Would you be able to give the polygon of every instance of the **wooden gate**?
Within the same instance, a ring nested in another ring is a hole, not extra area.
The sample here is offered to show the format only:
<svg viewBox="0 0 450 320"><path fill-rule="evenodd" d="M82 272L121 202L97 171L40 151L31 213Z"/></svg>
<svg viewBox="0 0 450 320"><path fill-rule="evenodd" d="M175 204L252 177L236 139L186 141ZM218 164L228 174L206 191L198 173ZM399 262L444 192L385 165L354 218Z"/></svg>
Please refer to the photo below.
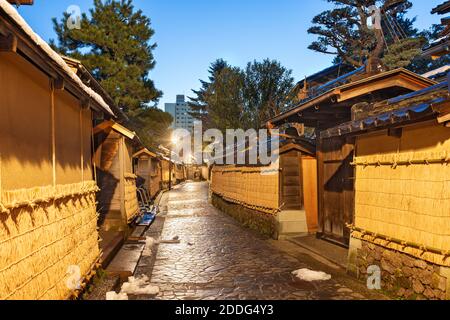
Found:
<svg viewBox="0 0 450 320"><path fill-rule="evenodd" d="M318 171L319 179L318 183L319 193L319 235L323 238L337 242L345 246L349 246L350 232L346 225L353 223L354 215L354 201L355 197L354 184L354 169L351 164L353 159L355 142L355 138L348 138L336 137L338 138L323 139L319 141L318 162Z"/></svg>

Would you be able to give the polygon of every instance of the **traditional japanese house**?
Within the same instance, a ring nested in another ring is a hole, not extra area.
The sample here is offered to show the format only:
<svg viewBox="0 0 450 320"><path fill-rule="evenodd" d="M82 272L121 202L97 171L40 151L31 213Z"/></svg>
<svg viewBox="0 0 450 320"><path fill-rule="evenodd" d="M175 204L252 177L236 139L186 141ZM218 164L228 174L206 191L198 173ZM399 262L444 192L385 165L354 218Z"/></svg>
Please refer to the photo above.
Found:
<svg viewBox="0 0 450 320"><path fill-rule="evenodd" d="M0 0L0 218L0 299L67 299L77 295L78 281L85 282L94 274L100 255L98 240L96 204L95 194L98 190L91 161L92 153L91 149L93 117L112 118L113 113L101 97L82 83L56 52L29 27L13 6L4 0ZM73 283L69 281L74 275L79 275Z"/></svg>
<svg viewBox="0 0 450 320"><path fill-rule="evenodd" d="M98 195L98 210L100 214L100 220L101 230L106 232L111 231L121 231L127 233L129 225L133 222L139 213L139 209L137 197L136 176L133 171L133 160L134 149L141 145L135 133L115 122L110 120L97 125L94 129L95 141L95 156L94 161L97 172L98 183L101 190Z"/></svg>
<svg viewBox="0 0 450 320"><path fill-rule="evenodd" d="M431 79L438 82L443 82L447 81L447 77L448 73L450 70L450 65L445 65L447 66L440 67L436 69L430 71L422 75L423 77Z"/></svg>
<svg viewBox="0 0 450 320"><path fill-rule="evenodd" d="M434 59L438 59L441 57L450 53L450 16L442 19L441 24L445 27L441 34L439 39L433 42L428 46L424 48L423 53L424 56L428 56ZM442 15L450 13L450 1L445 1L445 2L433 9L431 13L436 14Z"/></svg>
<svg viewBox="0 0 450 320"><path fill-rule="evenodd" d="M291 92L297 95L298 99L303 100L309 96L314 95L316 90L318 90L321 86L337 79L344 75L355 70L355 68L346 64L336 64L307 77L303 80L298 82Z"/></svg>
<svg viewBox="0 0 450 320"><path fill-rule="evenodd" d="M374 106L370 111L361 113L354 109L353 116L354 120L319 133L322 139L351 139L354 143L356 151L349 161L354 169L354 189L355 217L350 226L351 236L349 258L349 270L361 278L365 278L371 265L379 266L382 270L383 289L393 291L404 298L425 297L429 299L450 299L450 116L450 96L447 82L407 95L394 98Z"/></svg>
<svg viewBox="0 0 450 320"><path fill-rule="evenodd" d="M191 164L192 165L187 165L186 170L187 168L187 179L193 181L200 181L201 177L201 168L200 166Z"/></svg>
<svg viewBox="0 0 450 320"><path fill-rule="evenodd" d="M157 153L144 148L132 156L136 159L136 174L150 194L151 198L154 198L161 190L162 173L161 168L161 162L160 158Z"/></svg>
<svg viewBox="0 0 450 320"><path fill-rule="evenodd" d="M277 239L292 235L301 235L315 232L317 228L317 190L315 154L315 146L302 139L292 139L285 141L279 150L273 150L279 157L279 162L270 166L252 165L246 165L228 166L216 165L212 168L211 179L211 189L213 196L213 204L222 210L228 213L242 223L251 227L262 233Z"/></svg>
<svg viewBox="0 0 450 320"><path fill-rule="evenodd" d="M164 156L161 156L161 185L162 189L169 189L174 185L175 181L173 175L173 162L168 158Z"/></svg>
<svg viewBox="0 0 450 320"><path fill-rule="evenodd" d="M350 230L345 226L353 222L354 212L354 168L351 164L354 154L355 142L353 137L332 137L320 136L320 132L351 120L352 114L351 109L364 110L379 101L425 88L435 84L434 80L427 79L404 69L399 69L364 78L365 67L362 67L315 90L315 95L310 96L304 100L296 107L270 120L267 127L277 127L291 123L299 123L315 130L317 149L318 195L319 220L318 236L344 246L349 246Z"/></svg>
<svg viewBox="0 0 450 320"><path fill-rule="evenodd" d="M174 163L173 166L173 178L176 184L178 184L186 180L187 176L186 167L181 163Z"/></svg>
<svg viewBox="0 0 450 320"><path fill-rule="evenodd" d="M126 126L130 124L130 120L122 110L122 109L117 106L114 101L111 97L95 78L87 68L78 60L65 56L61 56L66 63L78 77L82 80L84 84L92 89L101 96L111 109L114 113L116 117L115 121L126 127ZM95 125L100 124L104 119L100 118L95 120Z"/></svg>

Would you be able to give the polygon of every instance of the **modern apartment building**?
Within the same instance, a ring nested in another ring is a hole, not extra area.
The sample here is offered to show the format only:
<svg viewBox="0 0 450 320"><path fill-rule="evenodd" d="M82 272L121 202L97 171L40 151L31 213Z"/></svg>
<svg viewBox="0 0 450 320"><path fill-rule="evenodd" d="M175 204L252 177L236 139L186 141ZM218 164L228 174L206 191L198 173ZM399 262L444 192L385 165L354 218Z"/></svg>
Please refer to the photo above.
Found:
<svg viewBox="0 0 450 320"><path fill-rule="evenodd" d="M185 99L185 95L177 95L175 103L165 103L165 111L169 113L173 116L174 120L173 125L172 123L172 128L177 129L185 129L192 132L194 124L195 119L189 114L190 110L189 106Z"/></svg>

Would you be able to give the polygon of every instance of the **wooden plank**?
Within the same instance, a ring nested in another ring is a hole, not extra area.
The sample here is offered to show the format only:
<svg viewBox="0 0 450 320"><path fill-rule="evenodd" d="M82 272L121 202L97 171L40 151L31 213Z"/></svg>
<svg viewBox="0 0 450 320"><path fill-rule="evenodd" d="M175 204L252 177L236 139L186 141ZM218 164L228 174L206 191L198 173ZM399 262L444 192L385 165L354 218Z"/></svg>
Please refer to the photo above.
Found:
<svg viewBox="0 0 450 320"><path fill-rule="evenodd" d="M321 179L319 190L321 195L319 199L321 204L319 213L320 229L324 237L330 238L344 245L348 245L350 237L350 233L345 224L353 222L354 210L354 168L350 165L353 159L354 145L354 138L347 139L338 137L324 140L321 141L321 150L324 154L320 161ZM324 158L328 159L325 162Z"/></svg>
<svg viewBox="0 0 450 320"><path fill-rule="evenodd" d="M318 211L318 232L319 236L324 233L324 225L325 221L323 211L324 213L324 165L323 160L324 162L323 148L322 143L323 145L323 140L318 137L317 140L317 180Z"/></svg>

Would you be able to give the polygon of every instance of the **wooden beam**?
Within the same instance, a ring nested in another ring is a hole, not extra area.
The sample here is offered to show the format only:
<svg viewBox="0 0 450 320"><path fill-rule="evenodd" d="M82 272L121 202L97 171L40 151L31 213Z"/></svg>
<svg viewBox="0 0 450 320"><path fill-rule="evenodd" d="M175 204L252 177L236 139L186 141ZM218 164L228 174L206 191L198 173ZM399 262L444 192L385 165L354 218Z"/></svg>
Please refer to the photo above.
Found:
<svg viewBox="0 0 450 320"><path fill-rule="evenodd" d="M406 89L411 91L415 91L426 88L428 85L414 81L405 77L397 76L396 77L385 79L380 79L371 83L361 86L345 90L343 89L340 96L338 101L341 102L349 100L358 97L367 95L380 90L391 90L396 87Z"/></svg>
<svg viewBox="0 0 450 320"><path fill-rule="evenodd" d="M440 117L437 118L439 119L437 119L439 124L444 124L448 125L449 122L450 124L450 113L445 115L444 115Z"/></svg>
<svg viewBox="0 0 450 320"><path fill-rule="evenodd" d="M91 107L91 103L90 99L86 98L85 98L81 100L81 108L84 110L89 109Z"/></svg>
<svg viewBox="0 0 450 320"><path fill-rule="evenodd" d="M391 137L401 138L403 133L403 129L401 128L392 128L388 129L388 136Z"/></svg>
<svg viewBox="0 0 450 320"><path fill-rule="evenodd" d="M0 36L0 52L12 52L16 53L17 51L17 45L18 41L17 36L11 33L10 33L6 36Z"/></svg>
<svg viewBox="0 0 450 320"><path fill-rule="evenodd" d="M65 83L64 78L60 77L55 78L57 79L53 79L53 85L55 90L64 90L65 86Z"/></svg>

